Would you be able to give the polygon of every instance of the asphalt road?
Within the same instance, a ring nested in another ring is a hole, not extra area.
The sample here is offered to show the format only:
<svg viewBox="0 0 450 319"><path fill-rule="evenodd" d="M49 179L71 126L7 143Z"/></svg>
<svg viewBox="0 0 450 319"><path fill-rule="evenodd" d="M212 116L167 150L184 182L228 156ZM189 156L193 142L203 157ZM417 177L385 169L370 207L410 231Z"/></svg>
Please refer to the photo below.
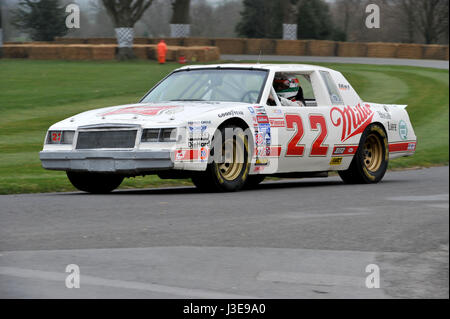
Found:
<svg viewBox="0 0 450 319"><path fill-rule="evenodd" d="M414 59L379 58L349 57L328 57L306 56L288 56L264 55L260 57L257 55L221 55L221 60L238 61L259 61L257 60L266 61L291 62L314 63L341 63L360 64L383 65L399 65L408 66L425 67L441 69L449 69L449 61L434 60Z"/></svg>
<svg viewBox="0 0 450 319"><path fill-rule="evenodd" d="M351 186L342 184L338 177L264 183L258 188L237 193L215 194L202 193L191 187L118 191L108 195L92 195L81 193L61 193L0 196L0 298L239 298L252 297L275 298L449 298L449 245L449 193L448 166L428 169L388 172L383 182L377 185ZM80 269L80 288L67 289L65 267L75 263ZM380 288L366 288L366 267L374 263L380 270Z"/></svg>

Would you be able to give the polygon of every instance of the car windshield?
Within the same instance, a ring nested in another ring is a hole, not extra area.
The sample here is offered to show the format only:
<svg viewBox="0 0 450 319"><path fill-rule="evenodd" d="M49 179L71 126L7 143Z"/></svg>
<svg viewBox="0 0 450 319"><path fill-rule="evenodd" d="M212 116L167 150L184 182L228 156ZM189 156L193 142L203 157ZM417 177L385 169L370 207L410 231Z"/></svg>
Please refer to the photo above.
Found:
<svg viewBox="0 0 450 319"><path fill-rule="evenodd" d="M178 101L225 101L234 102L257 103L262 92L267 74L267 70L227 69L200 69L196 70L186 70L174 72L153 89L142 100L140 103Z"/></svg>

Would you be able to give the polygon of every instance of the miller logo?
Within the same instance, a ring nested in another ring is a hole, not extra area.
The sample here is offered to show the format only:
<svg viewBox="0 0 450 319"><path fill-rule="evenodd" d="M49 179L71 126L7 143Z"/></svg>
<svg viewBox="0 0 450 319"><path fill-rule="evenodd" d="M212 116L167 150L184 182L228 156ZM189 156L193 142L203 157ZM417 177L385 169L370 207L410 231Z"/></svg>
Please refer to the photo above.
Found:
<svg viewBox="0 0 450 319"><path fill-rule="evenodd" d="M362 107L359 103L356 107L352 107L348 106L343 108L335 107L331 109L330 114L332 124L336 127L342 126L342 130L341 141L343 142L352 137L358 134L362 133L369 123L371 123L374 114L372 110L370 109L370 105L366 104Z"/></svg>

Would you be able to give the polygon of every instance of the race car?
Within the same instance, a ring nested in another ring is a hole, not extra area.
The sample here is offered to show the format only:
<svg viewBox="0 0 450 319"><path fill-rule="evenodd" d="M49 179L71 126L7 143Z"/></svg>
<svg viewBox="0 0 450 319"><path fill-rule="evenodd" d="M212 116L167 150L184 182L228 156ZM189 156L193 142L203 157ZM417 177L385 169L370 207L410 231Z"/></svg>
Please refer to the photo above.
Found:
<svg viewBox="0 0 450 319"><path fill-rule="evenodd" d="M234 191L257 185L267 176L284 177L326 177L330 171L337 171L345 183L377 183L384 177L390 158L414 155L417 140L405 105L380 104L363 101L341 73L325 67L297 64L222 64L218 65L189 65L175 70L154 86L138 103L91 110L71 117L52 125L48 130L40 158L45 169L66 171L69 180L79 190L94 193L107 193L117 188L126 177L156 174L161 178L190 178L198 188L208 191Z"/></svg>

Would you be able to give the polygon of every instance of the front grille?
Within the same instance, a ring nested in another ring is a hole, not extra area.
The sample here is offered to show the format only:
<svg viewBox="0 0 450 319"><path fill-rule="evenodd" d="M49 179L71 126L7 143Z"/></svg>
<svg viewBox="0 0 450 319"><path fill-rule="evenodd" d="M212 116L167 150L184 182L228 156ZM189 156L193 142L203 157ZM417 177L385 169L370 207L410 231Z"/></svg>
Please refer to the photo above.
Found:
<svg viewBox="0 0 450 319"><path fill-rule="evenodd" d="M136 139L137 130L122 130L116 131L109 130L105 131L97 131L79 132L77 142L76 149L100 149L105 148L109 149L122 148L134 148Z"/></svg>

